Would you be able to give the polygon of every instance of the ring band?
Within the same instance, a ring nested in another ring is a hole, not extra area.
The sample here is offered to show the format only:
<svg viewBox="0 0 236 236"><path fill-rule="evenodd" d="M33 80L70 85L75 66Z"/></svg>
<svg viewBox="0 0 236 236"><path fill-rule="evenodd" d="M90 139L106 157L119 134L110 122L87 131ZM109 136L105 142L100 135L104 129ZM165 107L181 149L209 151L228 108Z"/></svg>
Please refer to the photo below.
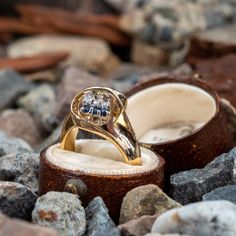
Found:
<svg viewBox="0 0 236 236"><path fill-rule="evenodd" d="M113 143L118 149L122 155L124 162L125 162L131 165L141 165L141 151L134 132L129 120L126 114L125 109L127 105L127 100L125 96L117 91L109 88L99 87L92 87L83 90L76 95L72 101L71 105L71 109L66 119L62 130L60 148L69 151L75 151L75 142L79 129L93 133Z"/></svg>

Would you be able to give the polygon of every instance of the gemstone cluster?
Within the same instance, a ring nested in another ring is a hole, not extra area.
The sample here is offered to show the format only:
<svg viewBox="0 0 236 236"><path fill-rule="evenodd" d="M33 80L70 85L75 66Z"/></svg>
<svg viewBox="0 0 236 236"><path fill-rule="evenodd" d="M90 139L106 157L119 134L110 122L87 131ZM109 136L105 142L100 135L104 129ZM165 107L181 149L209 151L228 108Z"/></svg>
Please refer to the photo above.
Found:
<svg viewBox="0 0 236 236"><path fill-rule="evenodd" d="M92 92L85 94L82 100L80 110L81 113L89 117L93 122L103 124L101 123L106 123L106 122L110 117L110 99L108 94L106 93L95 93Z"/></svg>

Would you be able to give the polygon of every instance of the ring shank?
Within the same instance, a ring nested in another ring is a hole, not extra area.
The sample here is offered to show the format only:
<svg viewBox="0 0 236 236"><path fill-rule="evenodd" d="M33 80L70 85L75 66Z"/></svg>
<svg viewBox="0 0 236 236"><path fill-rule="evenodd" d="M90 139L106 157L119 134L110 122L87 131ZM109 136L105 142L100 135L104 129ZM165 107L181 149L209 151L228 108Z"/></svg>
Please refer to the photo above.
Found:
<svg viewBox="0 0 236 236"><path fill-rule="evenodd" d="M108 131L99 127L96 127L83 120L76 121L76 125L71 121L73 117L69 116L64 126L63 131L61 137L60 148L69 151L75 152L75 143L77 135L80 129L89 132L93 133L107 140L115 145L121 153L123 158L125 162L131 165L141 165L141 156L140 149L138 145L136 140L128 130L123 128L124 127L120 128L121 124L118 122Z"/></svg>

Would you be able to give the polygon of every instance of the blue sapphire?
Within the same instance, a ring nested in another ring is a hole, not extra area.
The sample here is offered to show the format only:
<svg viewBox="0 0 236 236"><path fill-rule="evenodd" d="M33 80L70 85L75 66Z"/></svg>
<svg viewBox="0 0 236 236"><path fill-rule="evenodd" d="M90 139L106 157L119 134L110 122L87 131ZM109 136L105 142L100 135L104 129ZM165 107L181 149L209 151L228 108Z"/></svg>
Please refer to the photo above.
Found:
<svg viewBox="0 0 236 236"><path fill-rule="evenodd" d="M88 113L90 109L90 106L89 105L85 105L81 107L81 111L85 113Z"/></svg>
<svg viewBox="0 0 236 236"><path fill-rule="evenodd" d="M101 115L104 117L106 117L108 113L107 110L103 109L102 108Z"/></svg>
<svg viewBox="0 0 236 236"><path fill-rule="evenodd" d="M100 113L100 109L98 107L94 107L93 110L93 115L98 115Z"/></svg>

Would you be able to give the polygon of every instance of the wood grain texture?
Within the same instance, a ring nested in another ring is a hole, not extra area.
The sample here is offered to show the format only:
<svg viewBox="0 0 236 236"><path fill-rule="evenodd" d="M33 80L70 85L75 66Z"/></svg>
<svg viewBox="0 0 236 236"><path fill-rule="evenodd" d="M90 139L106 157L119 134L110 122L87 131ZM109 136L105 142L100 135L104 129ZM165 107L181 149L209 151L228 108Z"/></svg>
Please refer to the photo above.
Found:
<svg viewBox="0 0 236 236"><path fill-rule="evenodd" d="M146 78L146 82L139 83L126 94L129 97L140 91L150 87L167 83L184 83L199 87L207 92L212 96L216 103L216 113L203 127L184 137L171 141L153 144L145 143L141 143L142 146L150 149L161 155L166 160L166 177L170 176L171 174L186 170L197 168L202 168L216 157L221 154L228 151L233 146L233 139L227 125L227 119L225 114L222 109L219 97L213 88L203 81L201 80L189 77L172 75L160 75L154 74Z"/></svg>
<svg viewBox="0 0 236 236"><path fill-rule="evenodd" d="M152 184L156 184L162 189L164 185L164 167L165 161L160 157L159 164L157 168L151 171L140 174L124 175L101 175L80 173L79 171L69 171L65 169L59 168L48 161L45 155L46 149L41 152L40 157L39 182L39 193L40 195L44 194L49 191L63 191L65 185L68 180L78 178L82 180L86 185L88 190L87 195L81 199L85 207L93 198L97 196L101 196L109 210L109 212L114 221L118 222L120 210L121 205L123 198L127 192L136 187L141 185Z"/></svg>

